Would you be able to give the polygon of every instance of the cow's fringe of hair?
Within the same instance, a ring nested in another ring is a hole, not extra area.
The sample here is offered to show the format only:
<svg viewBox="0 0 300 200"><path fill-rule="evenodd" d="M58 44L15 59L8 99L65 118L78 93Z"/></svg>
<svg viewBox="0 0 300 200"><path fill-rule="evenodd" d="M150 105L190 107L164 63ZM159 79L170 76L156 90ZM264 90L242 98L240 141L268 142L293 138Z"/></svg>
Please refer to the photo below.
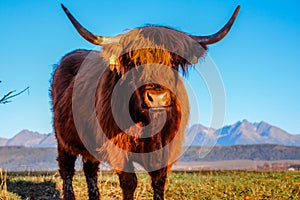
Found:
<svg viewBox="0 0 300 200"><path fill-rule="evenodd" d="M187 35L181 32L166 27L156 26L147 26L142 28L134 29L121 36L119 43L105 44L102 49L102 55L106 61L110 61L113 56L117 59L111 69L116 69L118 73L124 74L133 67L145 64L156 63L176 68L181 67L183 74L187 71L189 65L196 63L198 59L204 56L206 52L206 47L201 46Z"/></svg>

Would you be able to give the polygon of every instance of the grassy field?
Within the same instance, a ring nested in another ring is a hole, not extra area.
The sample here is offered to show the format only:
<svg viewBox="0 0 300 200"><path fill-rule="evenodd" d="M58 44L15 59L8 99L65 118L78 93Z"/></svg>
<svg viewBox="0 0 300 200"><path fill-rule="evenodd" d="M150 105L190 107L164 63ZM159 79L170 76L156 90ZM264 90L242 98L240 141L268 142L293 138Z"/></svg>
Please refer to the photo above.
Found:
<svg viewBox="0 0 300 200"><path fill-rule="evenodd" d="M198 172L172 172L169 178L169 182L166 193L166 199L171 200L225 199L241 199L245 200L256 199L300 199L300 172L282 171L202 171ZM36 200L49 199L53 200L60 199L62 192L62 182L57 172L15 172L5 173L0 171L0 200L7 200L16 199ZM101 194L103 200L121 199L121 189L120 189L117 176L111 172L102 172L99 172L99 185ZM135 193L135 199L144 200L152 199L152 193L149 176L144 173L138 173L138 178L139 182L138 187ZM87 198L86 186L85 179L82 172L78 172L74 178L74 188L77 199L83 200Z"/></svg>

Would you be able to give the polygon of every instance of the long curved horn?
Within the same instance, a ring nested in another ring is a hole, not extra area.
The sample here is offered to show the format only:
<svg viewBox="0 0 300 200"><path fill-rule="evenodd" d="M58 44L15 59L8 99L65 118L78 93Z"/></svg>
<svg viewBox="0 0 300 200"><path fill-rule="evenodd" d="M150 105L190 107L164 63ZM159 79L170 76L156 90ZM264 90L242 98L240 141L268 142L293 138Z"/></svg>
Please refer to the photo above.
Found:
<svg viewBox="0 0 300 200"><path fill-rule="evenodd" d="M113 37L103 36L99 36L94 34L90 32L81 25L73 16L66 7L62 4L61 5L61 6L64 11L71 22L81 36L88 41L96 45L101 45L109 43L114 42Z"/></svg>
<svg viewBox="0 0 300 200"><path fill-rule="evenodd" d="M216 33L208 36L195 36L191 35L192 38L198 42L202 44L207 45L213 44L223 39L227 34L231 28L237 16L240 9L240 5L239 7L238 5L234 12L232 16L225 26Z"/></svg>

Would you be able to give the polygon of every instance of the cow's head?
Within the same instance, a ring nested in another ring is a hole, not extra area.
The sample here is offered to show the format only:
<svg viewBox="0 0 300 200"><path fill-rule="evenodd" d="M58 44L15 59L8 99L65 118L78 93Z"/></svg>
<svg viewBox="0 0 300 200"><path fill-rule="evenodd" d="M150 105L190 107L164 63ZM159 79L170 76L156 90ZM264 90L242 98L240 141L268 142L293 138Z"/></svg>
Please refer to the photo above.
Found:
<svg viewBox="0 0 300 200"><path fill-rule="evenodd" d="M130 107L130 111L133 121L138 122L143 118L145 123L149 122L149 111L153 111L158 112L164 110L169 110L181 104L177 102L180 94L175 91L184 92L182 96L186 96L184 88L181 82L177 71L181 71L184 75L190 66L197 63L199 59L205 56L207 49L207 45L213 44L224 38L229 31L239 11L240 7L238 6L230 19L223 28L216 33L208 36L200 36L190 35L180 31L164 26L159 26L147 25L143 27L133 29L115 36L99 36L90 32L81 25L62 4L63 9L74 26L81 36L93 44L102 46L101 56L109 63L110 70L119 75L123 82L136 88L130 100L130 105L135 105ZM127 81L125 77L127 72L131 72Z"/></svg>

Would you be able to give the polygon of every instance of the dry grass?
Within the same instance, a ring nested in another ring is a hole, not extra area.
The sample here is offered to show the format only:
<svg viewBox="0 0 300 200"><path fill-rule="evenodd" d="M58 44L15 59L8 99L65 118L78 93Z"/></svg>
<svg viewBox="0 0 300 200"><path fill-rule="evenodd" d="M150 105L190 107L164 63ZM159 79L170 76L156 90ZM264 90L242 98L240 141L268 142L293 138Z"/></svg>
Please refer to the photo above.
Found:
<svg viewBox="0 0 300 200"><path fill-rule="evenodd" d="M173 172L169 178L169 182L166 193L166 199L170 200L174 200L225 199L241 199L245 200L268 199L300 199L300 172L280 171L203 171L201 172ZM62 191L62 182L57 172L13 172L5 173L0 170L0 199L7 200L16 199L34 200L54 199L52 200L60 199ZM99 172L99 185L102 199L107 200L112 200L121 199L121 191L119 184L118 177L111 172ZM142 200L152 199L152 192L149 175L143 173L138 173L138 187L135 193L135 199ZM82 172L78 172L74 178L74 188L77 199L87 199L87 195L85 179Z"/></svg>

